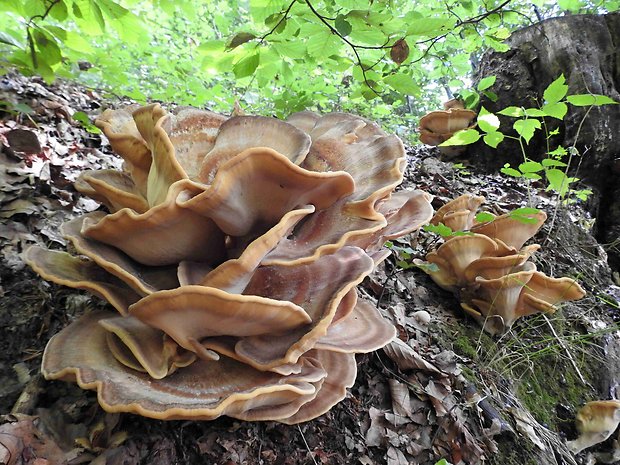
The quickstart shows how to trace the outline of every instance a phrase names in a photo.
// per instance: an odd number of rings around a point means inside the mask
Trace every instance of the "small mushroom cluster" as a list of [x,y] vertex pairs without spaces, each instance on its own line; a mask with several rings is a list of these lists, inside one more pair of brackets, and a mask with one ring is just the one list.
[[246,420],[276,420],[291,425],[322,415],[343,398],[356,377],[355,353],[374,351],[393,339],[396,329],[369,303],[357,298],[356,287],[387,255],[382,243],[417,229],[432,218],[431,196],[421,191],[392,192],[402,181],[406,155],[401,140],[382,131],[375,123],[348,114],[334,113],[322,116],[309,112],[295,113],[286,122],[261,116],[226,116],[185,106],[169,113],[156,104],[105,111],[96,122],[124,162],[123,170],[86,171],[80,175],[75,188],[108,207],[65,223],[61,229],[76,255],[34,246],[25,252],[25,261],[45,279],[104,297],[117,311],[90,311],[51,338],[43,355],[42,372],[46,378],[75,381],[83,388],[97,390],[100,404],[109,412],[131,412],[158,419],[211,419],[224,415]]
[[[418,129],[420,136],[420,141],[425,144],[433,146],[437,146],[451,138],[456,131],[476,127],[475,121],[478,114],[474,111],[469,109],[465,109],[461,101],[454,99],[444,103],[444,110],[437,110],[429,112],[420,119]],[[464,148],[460,146],[449,146],[447,147],[440,147],[440,151],[445,155],[458,155]]]
[[566,278],[552,278],[536,270],[536,266],[527,259],[541,247],[535,243],[524,247],[525,242],[535,235],[546,219],[546,214],[541,211],[517,217],[507,214],[495,217],[491,222],[476,223],[475,213],[485,198],[466,194],[449,202],[439,209],[432,219],[431,224],[443,223],[454,231],[470,231],[464,234],[450,236],[438,249],[427,254],[426,261],[416,260],[417,264],[442,288],[453,292],[458,296],[462,308],[479,322],[487,332],[494,335],[504,333],[518,318],[541,312],[553,313],[561,302],[577,300],[584,296],[585,292],[574,279]]

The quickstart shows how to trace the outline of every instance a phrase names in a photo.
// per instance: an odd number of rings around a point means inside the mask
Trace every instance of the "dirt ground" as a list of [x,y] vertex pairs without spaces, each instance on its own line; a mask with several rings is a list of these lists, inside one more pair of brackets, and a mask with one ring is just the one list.
[[[49,338],[83,312],[106,305],[94,297],[46,282],[24,265],[19,255],[31,243],[59,249],[66,245],[58,230],[61,223],[99,206],[79,196],[71,184],[82,170],[119,165],[106,142],[85,123],[105,107],[123,102],[106,100],[99,93],[68,83],[48,86],[37,80],[13,75],[0,78],[0,114],[0,254],[0,414],[0,463],[37,465],[62,463],[125,464],[434,464],[442,459],[454,464],[571,464],[610,460],[612,440],[574,458],[564,443],[576,436],[573,420],[577,409],[586,401],[618,397],[620,340],[618,333],[620,289],[614,285],[603,247],[589,233],[594,219],[587,214],[587,204],[559,208],[542,186],[532,185],[529,192],[535,206],[546,211],[550,219],[534,240],[544,246],[535,256],[537,268],[551,275],[576,277],[589,294],[584,300],[568,304],[548,319],[536,315],[518,322],[504,337],[492,339],[462,312],[453,295],[437,287],[420,269],[395,265],[397,261],[423,257],[437,241],[436,235],[424,232],[396,245],[394,255],[360,287],[362,296],[374,302],[396,326],[408,349],[402,355],[382,351],[358,357],[358,377],[346,399],[320,418],[294,427],[272,422],[244,422],[224,417],[211,422],[157,421],[128,414],[106,414],[99,406],[95,395],[69,383],[44,381],[39,373],[42,352]],[[466,191],[487,197],[484,210],[499,213],[525,205],[528,196],[523,185],[499,175],[485,175],[439,160],[436,150],[412,146],[404,186],[426,190],[435,196],[435,208]],[[403,258],[402,251],[409,246],[414,253]],[[420,311],[430,314],[429,323]]]

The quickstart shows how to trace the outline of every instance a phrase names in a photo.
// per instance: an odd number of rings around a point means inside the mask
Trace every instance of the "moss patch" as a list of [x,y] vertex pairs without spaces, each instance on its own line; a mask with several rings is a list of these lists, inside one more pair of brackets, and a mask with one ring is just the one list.
[[[560,345],[546,323],[540,318],[530,318],[527,325],[515,325],[513,332],[499,339],[490,337],[473,322],[466,319],[455,320],[452,325],[436,325],[432,330],[438,345],[444,349],[452,350],[458,355],[473,361],[473,366],[462,366],[464,376],[475,384],[479,384],[482,374],[489,382],[491,378],[509,380],[513,393],[540,423],[552,430],[567,433],[574,429],[573,420],[576,410],[595,395],[591,387],[583,384],[567,357],[565,349]],[[568,321],[558,316],[552,322],[556,333],[565,340],[565,345],[571,353],[581,373],[589,384],[595,384],[596,374],[601,368],[593,346],[572,341],[571,338],[579,337]],[[570,419],[558,418],[558,410],[571,410]]]

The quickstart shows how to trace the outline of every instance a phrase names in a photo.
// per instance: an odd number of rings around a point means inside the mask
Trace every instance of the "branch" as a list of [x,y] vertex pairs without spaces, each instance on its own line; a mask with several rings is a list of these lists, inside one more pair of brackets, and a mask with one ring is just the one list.
[[289,5],[285,11],[283,15],[272,29],[260,38],[258,45],[262,44],[269,35],[272,35],[282,22],[286,20],[292,8],[296,2],[296,0],[292,0],[292,1]]
[[[505,0],[504,2],[495,8],[472,18],[469,18],[465,20],[461,20],[458,16],[448,9],[458,20],[453,29],[469,24],[476,24],[489,16],[502,10],[506,6],[513,0]],[[418,45],[430,42],[430,44],[421,56],[417,59],[412,61],[411,63],[417,63],[425,58],[436,43],[449,35],[453,31],[450,31],[431,38],[416,42]]]
[[28,24],[30,24],[36,19],[45,20],[53,8],[56,4],[60,3],[61,0],[52,0],[48,6],[45,12],[41,15],[37,15],[33,16],[28,20]]
[[34,41],[31,31],[36,25],[35,22],[36,19],[45,20],[53,8],[57,4],[62,0],[52,0],[47,7],[45,11],[42,15],[37,15],[33,16],[27,21],[26,26],[27,42],[34,68],[36,69],[38,66]]
[[318,12],[310,2],[309,0],[306,0],[306,3],[314,15],[329,28],[332,33],[336,35],[349,46],[352,50],[356,58],[358,65],[362,71],[364,81],[368,88],[379,97],[380,95],[374,88],[369,81],[366,74],[366,70],[362,63],[360,55],[359,56],[358,48],[365,48],[380,49],[387,48],[386,46],[376,47],[362,47],[354,44],[345,37],[340,34],[327,20],[327,19]]

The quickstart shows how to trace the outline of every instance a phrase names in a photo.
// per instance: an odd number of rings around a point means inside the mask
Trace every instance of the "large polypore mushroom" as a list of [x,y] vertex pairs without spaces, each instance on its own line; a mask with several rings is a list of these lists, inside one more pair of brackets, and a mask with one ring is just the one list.
[[427,254],[425,262],[415,261],[439,286],[456,294],[464,310],[472,316],[491,334],[504,333],[518,318],[541,312],[550,313],[556,311],[558,303],[581,299],[586,293],[572,278],[551,278],[536,270],[536,266],[527,260],[540,246],[535,244],[523,247],[525,243],[536,234],[546,219],[546,214],[542,211],[518,215],[505,214],[485,223],[475,223],[474,214],[484,198],[465,194],[441,207],[431,221],[434,225],[446,221],[455,231],[470,230],[464,235],[451,235],[438,249]]
[[431,197],[422,191],[392,192],[403,179],[405,151],[398,137],[386,135],[376,124],[351,115],[334,113],[322,117],[311,112],[295,113],[287,122],[258,116],[224,116],[188,107],[167,113],[158,105],[103,112],[97,123],[124,161],[124,171],[104,170],[83,172],[75,188],[105,205],[109,212],[96,211],[66,223],[61,230],[79,256],[33,247],[25,252],[25,260],[43,277],[60,284],[89,291],[107,300],[117,311],[99,311],[84,315],[51,339],[44,353],[42,371],[48,379],[74,380],[84,388],[97,390],[102,408],[114,412],[131,412],[159,419],[212,419],[224,414],[245,420],[275,420],[289,424],[305,421],[322,414],[344,397],[356,376],[355,353],[377,350],[394,338],[395,330],[372,306],[357,298],[356,287],[384,257],[383,242],[415,230],[432,218]]

